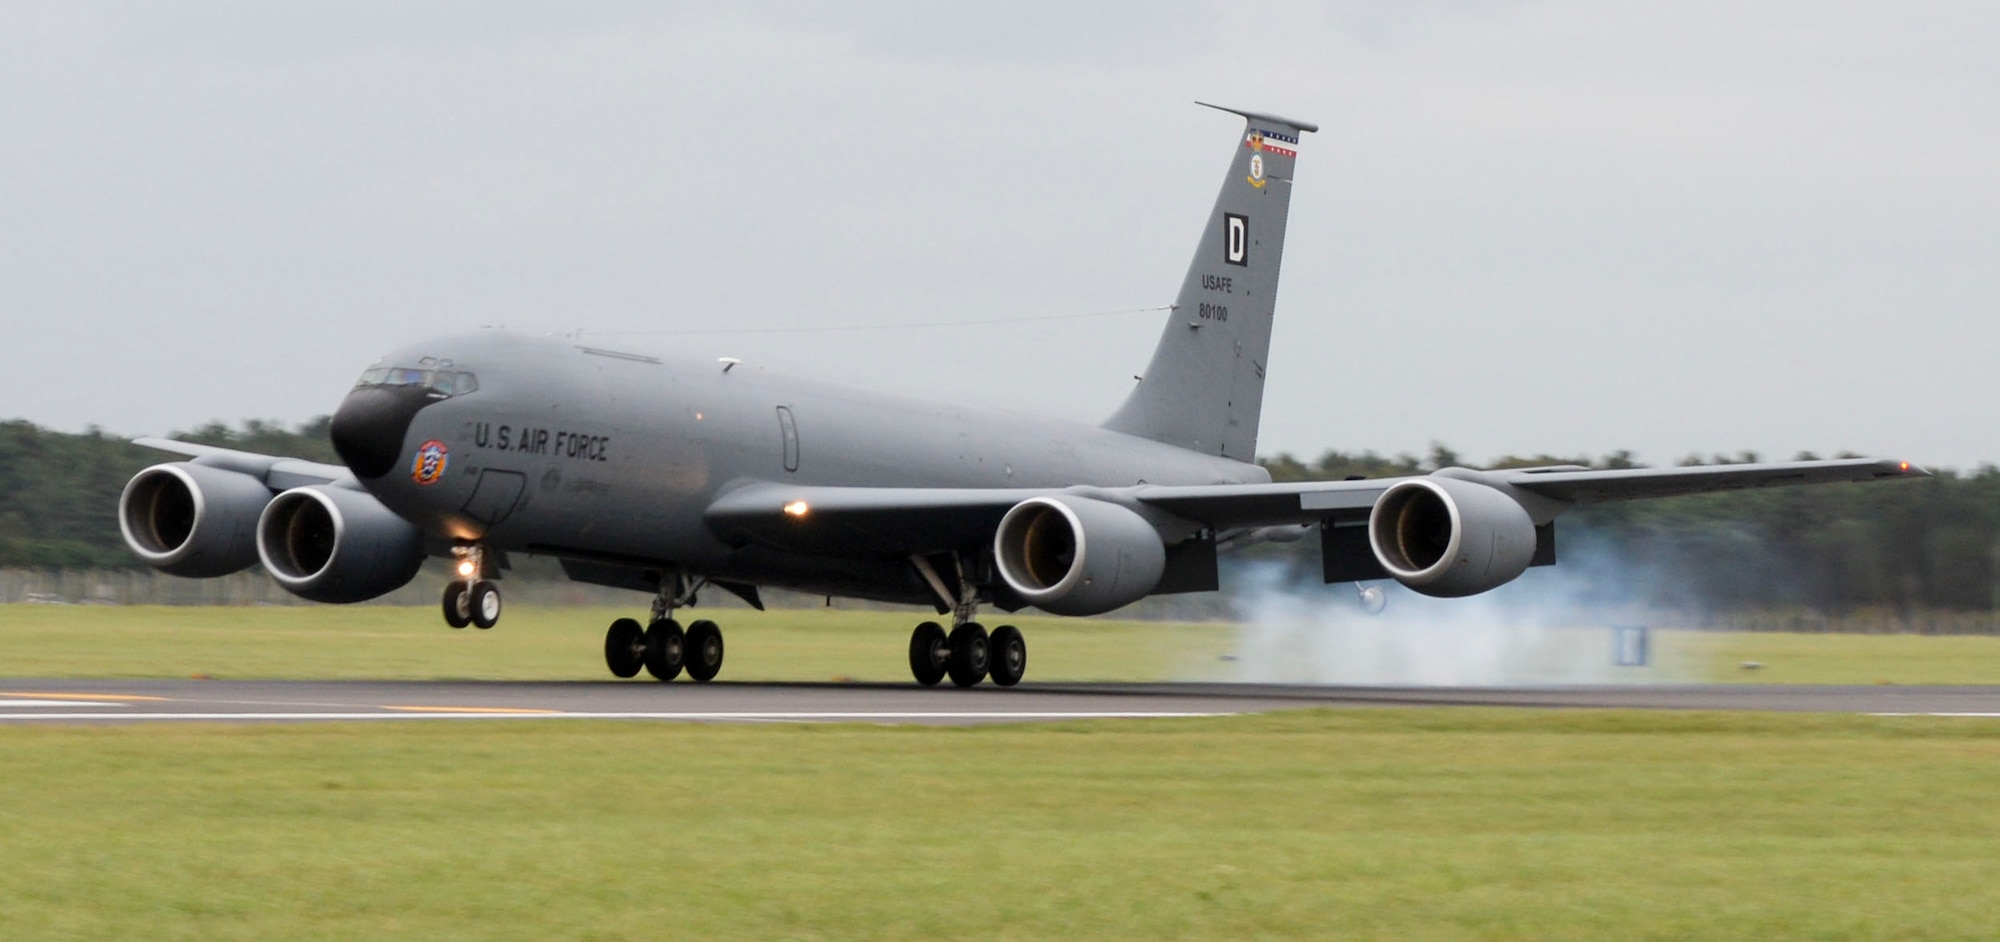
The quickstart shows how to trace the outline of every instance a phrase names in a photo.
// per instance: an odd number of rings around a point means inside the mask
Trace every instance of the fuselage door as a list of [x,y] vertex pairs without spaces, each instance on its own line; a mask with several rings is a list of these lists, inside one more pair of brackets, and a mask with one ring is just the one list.
[[799,465],[799,445],[796,423],[792,410],[787,406],[776,406],[781,432],[783,461],[784,469],[788,472],[797,472]]

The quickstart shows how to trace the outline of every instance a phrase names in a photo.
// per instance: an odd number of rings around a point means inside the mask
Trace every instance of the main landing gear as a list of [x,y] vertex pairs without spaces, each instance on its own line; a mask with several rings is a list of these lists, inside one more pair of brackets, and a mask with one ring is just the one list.
[[458,630],[470,625],[481,629],[490,629],[496,625],[502,612],[502,603],[499,589],[493,582],[483,578],[485,571],[484,550],[476,545],[454,547],[453,554],[458,560],[456,568],[457,577],[445,587],[442,599],[443,616],[449,626]]
[[926,686],[935,686],[948,676],[957,687],[973,687],[987,678],[1001,687],[1014,687],[1024,676],[1027,660],[1025,640],[1021,632],[1011,624],[997,627],[990,634],[977,622],[968,621],[957,624],[948,634],[938,622],[927,621],[917,626],[910,640],[910,664],[914,679]]
[[918,571],[952,610],[954,626],[948,634],[938,622],[927,621],[918,625],[912,635],[909,650],[910,667],[917,683],[933,687],[949,676],[955,686],[967,689],[989,678],[998,686],[1013,687],[1024,677],[1027,661],[1025,640],[1021,632],[1012,625],[1000,625],[990,633],[975,620],[978,604],[977,591],[961,568],[957,574],[960,591],[954,596],[928,560],[920,556],[911,558]]
[[684,628],[671,616],[675,609],[695,604],[697,592],[707,581],[676,574],[663,580],[647,626],[642,627],[636,619],[624,618],[612,622],[605,639],[605,659],[613,676],[631,679],[643,669],[660,682],[672,681],[684,671],[697,682],[709,682],[719,673],[725,656],[722,630],[711,620],[696,620]]

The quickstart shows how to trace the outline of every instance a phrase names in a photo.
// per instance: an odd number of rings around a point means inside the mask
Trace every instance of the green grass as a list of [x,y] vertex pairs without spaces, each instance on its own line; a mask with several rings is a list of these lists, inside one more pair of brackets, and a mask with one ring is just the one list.
[[[492,632],[446,630],[431,607],[147,607],[0,605],[0,677],[91,677],[600,679],[606,676],[600,648],[605,625],[636,610],[513,606]],[[1601,679],[1644,682],[2000,684],[2000,637],[1655,631],[1653,668],[1601,672]],[[723,623],[729,640],[725,680],[907,680],[906,644],[910,629],[923,615],[905,611],[780,610],[762,613],[730,609],[702,613]],[[1029,617],[1007,618],[1029,633],[1031,680],[1102,680],[1231,679],[1237,666],[1222,659],[1237,650],[1239,629],[1229,626]],[[1611,646],[1604,630],[1572,629],[1555,642],[1592,660]]]
[[947,729],[484,721],[248,727],[0,728],[0,936],[9,939],[477,939],[1272,938],[1552,940],[1567,939],[1990,939],[2000,823],[2000,726],[1982,721],[1682,713],[1353,710],[1218,719]]
[[[1970,939],[1991,937],[1990,888],[1999,884],[2000,725],[1979,720],[1737,714],[1471,710],[1350,710],[1211,719],[965,729],[465,721],[290,726],[0,727],[0,939],[1228,938],[1461,939]],[[600,632],[618,610],[513,608],[496,631],[448,631],[429,608],[145,608],[15,606],[0,608],[0,677],[601,678]],[[1985,683],[2000,678],[2000,638],[1657,632],[1656,661],[1678,677],[1762,682]],[[726,610],[732,679],[903,679],[909,613]],[[1027,618],[1035,679],[1227,677],[1235,628]]]
[[[145,677],[434,679],[605,679],[602,636],[613,618],[643,616],[643,609],[511,607],[493,631],[447,629],[435,609],[380,606],[252,607],[149,607],[0,605],[0,677]],[[929,616],[900,611],[783,610],[766,612],[731,609],[682,613],[681,620],[712,617],[725,627],[727,646],[724,678],[738,680],[908,680],[907,644],[912,627]],[[1006,619],[1030,633],[1032,677],[1041,680],[1150,680],[1221,675],[1227,665],[1218,658],[1234,648],[1229,627],[1029,617]]]
[[1687,666],[1686,675],[1713,681],[1773,684],[2000,684],[2000,637],[1722,632],[1655,632],[1654,637],[1665,642],[1667,655]]

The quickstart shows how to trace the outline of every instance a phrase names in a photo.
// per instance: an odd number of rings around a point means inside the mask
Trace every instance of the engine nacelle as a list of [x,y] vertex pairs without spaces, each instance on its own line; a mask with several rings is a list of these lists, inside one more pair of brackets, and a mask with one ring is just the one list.
[[1447,478],[1428,477],[1401,482],[1386,490],[1372,508],[1368,526],[1370,545],[1379,563],[1399,582],[1417,592],[1436,597],[1462,597],[1490,590],[1519,577],[1534,559],[1537,542],[1535,525],[1526,510],[1509,496],[1481,484]]
[[414,526],[365,493],[325,484],[291,489],[275,497],[263,511],[256,528],[256,552],[272,577],[286,590],[314,602],[351,603],[374,598],[404,586],[415,577],[424,559],[421,534]]
[[1123,506],[1099,500],[1060,495],[1029,498],[1008,511],[994,536],[996,565],[1007,585],[1027,603],[1056,614],[1081,616],[1107,612],[1145,597],[1159,584],[1165,568],[1165,547],[1159,532],[1139,514]]
[[157,465],[141,471],[124,487],[119,500],[119,525],[126,544],[145,564],[173,575],[198,578],[217,577],[240,571],[257,563],[256,532],[259,516],[272,498],[270,490],[254,476],[208,466],[183,462]]

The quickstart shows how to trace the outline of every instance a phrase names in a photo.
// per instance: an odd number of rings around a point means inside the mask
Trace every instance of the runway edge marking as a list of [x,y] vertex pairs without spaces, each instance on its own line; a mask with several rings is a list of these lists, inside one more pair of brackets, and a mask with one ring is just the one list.
[[1866,715],[1878,717],[1925,717],[1948,718],[2000,718],[2000,712],[1960,712],[1940,711],[1938,712],[1872,712]]
[[384,710],[414,713],[520,715],[528,716],[549,715],[562,715],[565,711],[555,709],[535,708],[450,706],[403,706],[389,705],[380,708]]
[[24,698],[46,700],[87,702],[98,701],[116,701],[127,702],[166,701],[172,699],[167,697],[117,694],[88,694],[66,693],[18,692],[0,692],[0,698]]

